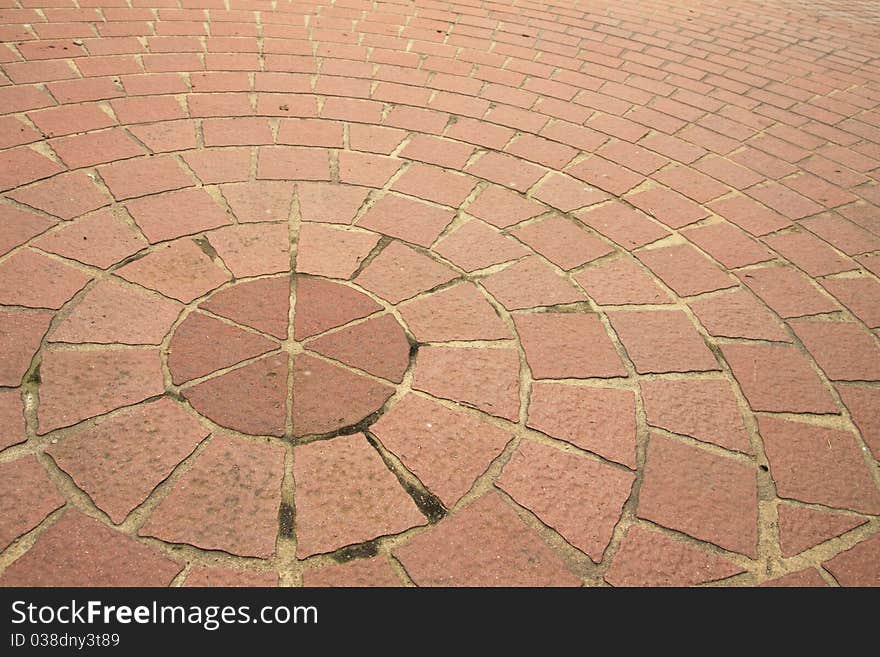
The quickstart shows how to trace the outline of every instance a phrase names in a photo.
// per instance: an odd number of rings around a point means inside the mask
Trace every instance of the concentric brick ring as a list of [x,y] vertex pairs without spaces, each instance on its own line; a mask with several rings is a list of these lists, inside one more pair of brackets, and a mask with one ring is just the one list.
[[[1,583],[29,584],[307,583],[528,584],[877,583],[878,533],[880,254],[875,12],[860,6],[826,21],[824,0],[800,6],[797,17],[760,2],[722,13],[711,7],[614,3],[544,8],[450,3],[449,10],[377,3],[296,4],[233,0],[228,9],[149,7],[4,9],[0,142],[0,423],[0,494]],[[363,310],[328,319],[345,295]]]

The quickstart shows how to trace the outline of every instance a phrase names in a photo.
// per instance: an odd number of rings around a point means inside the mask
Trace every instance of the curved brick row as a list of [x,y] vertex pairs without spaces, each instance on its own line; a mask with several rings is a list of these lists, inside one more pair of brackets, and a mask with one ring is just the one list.
[[[788,585],[878,585],[880,313],[879,130],[876,13],[823,0],[793,16],[783,2],[736,7],[645,4],[422,3],[180,0],[167,8],[35,1],[0,9],[0,190],[0,464],[10,475],[0,478],[0,548],[22,552],[0,575],[4,584],[186,585],[692,585],[710,583]],[[91,519],[65,503],[80,491],[92,502]]]

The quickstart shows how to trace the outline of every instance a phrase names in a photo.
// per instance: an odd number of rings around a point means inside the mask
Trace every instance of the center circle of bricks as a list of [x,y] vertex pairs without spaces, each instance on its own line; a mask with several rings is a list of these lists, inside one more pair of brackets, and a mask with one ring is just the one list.
[[348,433],[374,420],[402,382],[410,363],[410,343],[398,320],[379,303],[353,286],[312,276],[285,274],[236,282],[211,294],[178,324],[169,342],[167,362],[173,384],[196,411],[222,427],[251,435],[307,437]]

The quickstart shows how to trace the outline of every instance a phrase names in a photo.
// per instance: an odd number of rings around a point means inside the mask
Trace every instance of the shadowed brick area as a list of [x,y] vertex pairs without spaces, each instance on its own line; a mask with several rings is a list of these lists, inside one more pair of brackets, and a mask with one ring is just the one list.
[[840,0],[648,1],[278,0],[8,0],[0,18],[0,585],[200,586],[880,586],[880,7]]

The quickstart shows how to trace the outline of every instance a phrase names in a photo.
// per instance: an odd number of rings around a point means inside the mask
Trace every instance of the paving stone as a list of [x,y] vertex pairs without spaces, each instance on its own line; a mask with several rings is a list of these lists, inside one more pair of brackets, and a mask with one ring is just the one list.
[[187,316],[185,320],[177,326],[167,348],[168,358],[168,367],[174,383],[178,385],[277,349],[279,344],[261,335],[250,332],[199,312],[194,312]]
[[27,439],[23,404],[20,391],[16,389],[5,389],[0,391],[0,450],[23,442]]
[[[183,154],[182,158],[200,181],[205,185],[241,182],[249,180],[251,173],[252,148],[214,148],[210,149],[190,151]],[[286,177],[295,177],[296,172],[295,165],[291,164],[290,176],[279,175],[282,179]],[[284,169],[284,162],[275,162],[277,167]],[[279,174],[277,169],[271,173]],[[265,176],[270,179],[275,176]]]
[[762,587],[795,587],[799,588],[810,587],[824,587],[828,585],[819,573],[815,568],[810,568],[791,573],[765,582],[760,585]]
[[743,231],[728,222],[721,221],[716,223],[701,225],[683,230],[681,234],[724,266],[730,268],[736,268],[767,261],[773,259],[773,254],[767,249]]
[[28,456],[0,464],[0,513],[4,519],[0,529],[0,549],[4,550],[13,542],[36,527],[51,513],[65,504],[65,500],[57,490],[44,469],[34,456]]
[[482,280],[482,284],[489,293],[508,310],[513,310],[586,301],[586,297],[569,281],[537,256],[529,256],[507,267],[501,271],[491,274]]
[[627,201],[671,228],[677,229],[705,218],[709,214],[701,206],[686,198],[672,191],[659,187],[627,196]]
[[581,313],[531,313],[514,315],[514,320],[532,375],[535,379],[560,378],[581,378],[626,376],[626,370],[597,314]]
[[644,529],[639,526],[632,526],[627,533],[604,578],[609,584],[619,587],[673,587],[692,586],[719,581],[743,572],[737,565],[723,558],[681,541],[674,540],[662,534]]
[[838,413],[837,406],[806,358],[794,346],[786,345],[751,344],[727,344],[721,346],[724,358],[731,368],[751,408],[756,411],[800,413]]
[[294,184],[284,181],[252,181],[221,185],[220,190],[237,220],[241,223],[287,220],[290,214],[294,191]]
[[400,306],[401,315],[416,339],[422,342],[443,342],[455,340],[483,340],[512,339],[514,335],[488,301],[471,282],[464,282],[405,303]]
[[724,448],[748,454],[753,453],[738,404],[728,381],[711,379],[675,380],[665,379],[641,380],[640,385],[648,424],[666,430],[718,445]]
[[509,233],[523,242],[561,268],[569,270],[606,255],[613,251],[608,245],[564,217],[555,214],[537,221],[517,226]]
[[636,369],[639,374],[719,370],[718,363],[690,320],[684,312],[675,310],[635,310],[631,311],[615,311],[608,314],[609,321],[623,344]]
[[438,167],[417,163],[413,163],[391,186],[392,190],[407,194],[452,207],[458,207],[470,194],[478,181],[471,177],[447,171]]
[[807,507],[801,507],[781,502],[777,508],[780,545],[783,557],[790,557],[838,536],[867,522],[865,518],[820,510]]
[[880,536],[876,535],[857,544],[850,549],[823,563],[824,566],[842,586],[875,587],[880,586]]
[[412,384],[413,388],[481,410],[515,422],[519,414],[519,358],[515,349],[505,348],[490,349],[475,347],[457,347],[423,346],[418,351]]
[[263,435],[282,436],[285,430],[287,390],[288,382],[288,359],[286,354],[277,354],[264,357],[238,368],[188,387],[180,391],[196,411],[222,426],[252,435]]
[[314,568],[310,568],[303,571],[303,587],[400,587],[404,585],[386,558],[382,557],[374,557]]
[[50,333],[47,339],[51,342],[147,345],[160,345],[184,307],[179,303],[125,284],[117,279],[109,278],[97,282],[76,304],[71,311]]
[[523,257],[529,253],[525,247],[479,220],[470,219],[440,239],[433,248],[434,252],[466,271],[470,272]]
[[257,178],[273,180],[298,180],[325,181],[331,179],[329,151],[322,148],[305,148],[289,146],[265,146],[260,148],[257,163]]
[[159,156],[115,162],[98,168],[98,172],[116,200],[120,201],[132,198],[191,186],[194,182],[173,157],[168,155]]
[[278,511],[280,504],[285,452],[281,445],[252,442],[218,434],[195,460],[190,470],[186,471],[140,529],[140,535],[153,536],[172,543],[186,543],[208,550],[220,550],[241,556],[270,557],[275,551]]
[[691,296],[735,286],[736,282],[720,268],[689,245],[680,244],[666,247],[642,250],[636,254],[640,261],[650,269],[668,286],[680,296]]
[[427,521],[398,482],[394,474],[386,468],[379,454],[369,444],[361,433],[348,436],[341,436],[331,441],[318,441],[294,448],[294,479],[296,483],[296,519],[297,557],[302,558],[313,554],[331,552],[345,546],[354,545],[382,536],[395,534],[417,526],[426,525]]
[[14,248],[23,244],[32,238],[44,232],[55,225],[54,221],[35,213],[7,205],[0,205],[0,255],[4,255]]
[[302,217],[304,221],[349,224],[353,222],[356,214],[365,201],[370,191],[366,188],[326,183],[310,183],[306,182],[297,184],[297,196]]
[[783,216],[745,196],[735,196],[715,201],[708,205],[711,210],[754,236],[762,236],[788,227],[792,225],[790,220]]
[[690,300],[688,305],[709,334],[716,337],[743,338],[772,341],[791,342],[791,338],[782,323],[760,302],[747,291],[739,289],[710,297]]
[[45,335],[54,316],[52,312],[38,311],[4,310],[0,310],[0,359],[0,386],[16,386],[20,385]]
[[127,209],[143,233],[151,243],[169,240],[180,236],[193,234],[232,223],[226,212],[205,189],[190,188],[133,200],[125,204]]
[[858,318],[870,328],[880,328],[880,283],[868,277],[857,278],[826,279],[822,283],[826,290],[834,296]]
[[880,418],[876,413],[877,405],[880,401],[880,390],[873,388],[866,388],[850,386],[838,386],[838,393],[849,411],[853,421],[861,435],[876,459],[880,460]]
[[208,233],[207,240],[234,276],[239,278],[284,272],[290,270],[290,246],[289,227],[284,223],[259,223],[225,227]]
[[162,394],[164,390],[159,350],[154,348],[122,348],[103,347],[99,349],[80,351],[67,348],[49,348],[44,351],[40,369],[41,380],[38,413],[38,433],[43,434],[55,429],[75,424],[85,419]]
[[378,244],[380,236],[367,231],[347,230],[311,223],[303,223],[300,227],[297,245],[296,262],[296,271],[330,278],[349,279],[357,271],[361,264]]
[[301,340],[322,333],[328,330],[368,316],[382,309],[380,305],[361,292],[353,288],[325,280],[305,277],[301,277],[297,279],[294,321],[294,338]]
[[394,393],[394,388],[362,375],[357,374],[310,355],[303,354],[295,357],[293,375],[293,431],[295,436],[331,433],[356,424],[381,408]]
[[107,193],[97,186],[92,177],[81,170],[56,176],[28,187],[9,192],[8,196],[20,202],[65,220],[69,220],[109,204],[113,201]]
[[0,586],[48,586],[63,587],[86,586],[140,587],[167,586],[182,569],[182,565],[167,558],[162,553],[75,511],[71,510],[41,535],[37,542],[25,555],[9,566],[0,578]]
[[585,184],[581,181],[557,172],[552,172],[533,192],[534,197],[563,212],[568,212],[603,201],[609,198],[605,193]]
[[467,212],[499,228],[505,228],[541,214],[546,211],[546,207],[515,192],[498,186],[490,185],[471,203],[467,207]]
[[657,304],[673,303],[669,294],[658,285],[649,274],[632,259],[624,256],[608,259],[589,267],[574,275],[574,279],[598,305]]
[[817,289],[808,278],[789,267],[781,266],[769,266],[737,272],[737,276],[750,288],[773,310],[785,319],[789,318],[833,312],[840,309],[836,303]]
[[451,210],[428,204],[417,200],[395,195],[386,195],[376,201],[358,221],[358,226],[428,248],[452,221],[455,215]]
[[646,216],[631,208],[616,201],[575,213],[578,219],[602,235],[628,250],[647,245],[669,235],[669,231]]
[[391,303],[395,304],[457,278],[457,274],[450,268],[397,241],[392,241],[368,264],[354,280],[360,286]]
[[825,373],[828,378],[834,381],[880,381],[880,350],[873,336],[854,322],[834,322],[805,320],[790,320],[789,324]]
[[182,239],[158,247],[140,259],[128,263],[116,270],[116,274],[129,281],[158,292],[173,299],[188,303],[216,288],[229,279],[224,271],[191,239]]
[[722,457],[656,434],[651,434],[637,511],[639,517],[753,558],[757,558],[758,519],[756,472],[753,467],[731,458]]
[[420,586],[580,586],[580,581],[568,568],[559,556],[550,550],[535,532],[523,524],[514,511],[495,494],[490,493],[450,516],[429,530],[414,537],[393,551],[413,581]]
[[277,573],[265,571],[242,570],[214,567],[193,567],[189,572],[182,586],[191,587],[204,587],[208,588],[225,587],[255,587],[266,588],[278,586],[278,577]]
[[118,212],[111,209],[102,209],[60,226],[55,230],[43,235],[33,242],[34,246],[42,250],[104,269],[123,260],[148,246],[148,242],[124,219],[124,212]]
[[[59,309],[91,280],[91,276],[71,266],[31,249],[26,248],[12,254],[0,264],[0,304],[23,306],[33,308]],[[28,285],[22,286],[20,281],[28,281]]]
[[461,409],[453,410],[441,404],[410,393],[400,400],[369,429],[386,448],[400,458],[404,465],[433,493],[438,496],[447,508],[454,506],[513,438],[513,435]]
[[131,511],[144,502],[157,486],[209,435],[209,431],[172,400],[165,398],[158,401],[132,407],[113,416],[75,430],[46,449],[55,461],[113,522],[121,523]]
[[855,438],[852,433],[771,417],[759,417],[759,428],[770,465],[770,472],[775,482],[779,497],[875,514],[880,510],[880,494],[874,485]]
[[400,159],[365,153],[342,151],[339,154],[339,178],[342,183],[356,184],[379,188],[383,187],[405,162]]
[[797,232],[781,233],[765,237],[766,243],[777,252],[811,276],[822,276],[851,270],[857,267],[856,263],[849,259],[838,254],[829,246],[808,232]]
[[[611,540],[614,528],[620,518],[625,503],[630,494],[635,475],[610,465],[601,463],[583,456],[567,453],[555,448],[524,441],[506,465],[496,484],[577,548],[588,554],[593,561],[598,563]],[[560,504],[559,500],[565,498],[566,504]]]
[[216,292],[198,306],[199,307],[243,325],[262,331],[282,340],[288,337],[288,328],[290,293],[290,281],[288,276],[282,276],[241,282]]
[[385,314],[321,336],[307,342],[305,348],[371,374],[398,383],[402,382],[404,374],[409,365],[410,345],[402,328],[392,314]]

